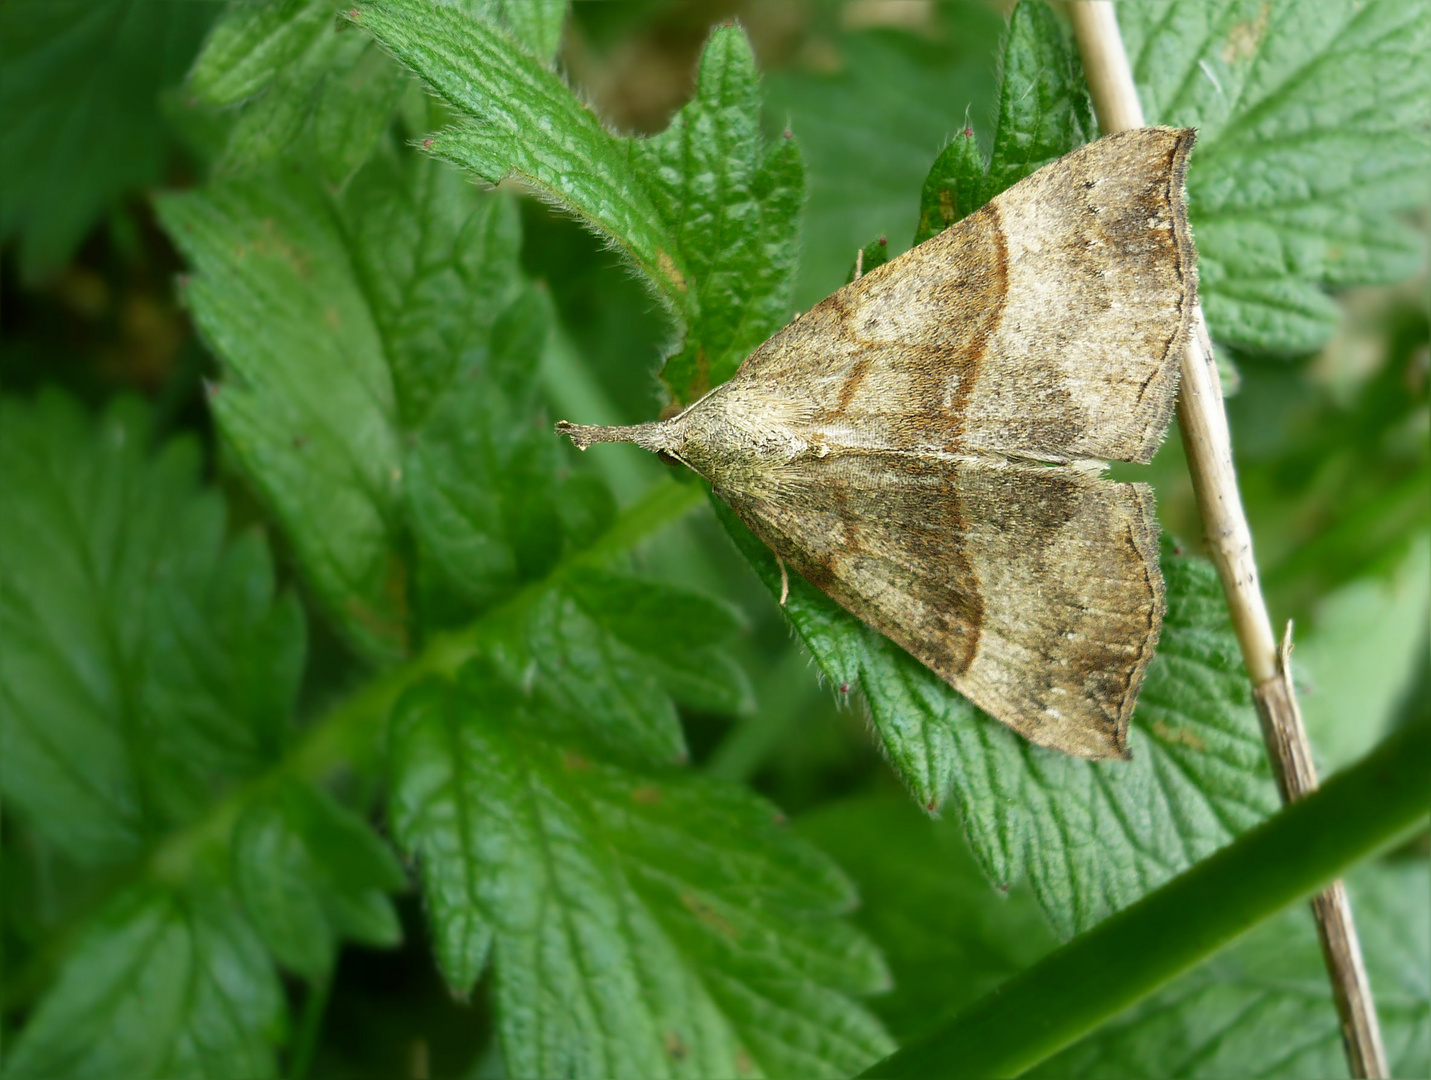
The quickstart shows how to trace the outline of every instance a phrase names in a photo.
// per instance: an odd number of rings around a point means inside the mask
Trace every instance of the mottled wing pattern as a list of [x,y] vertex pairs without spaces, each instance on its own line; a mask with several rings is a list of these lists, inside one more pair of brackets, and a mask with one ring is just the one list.
[[1157,569],[1152,493],[1143,485],[1108,483],[1077,469],[971,462],[900,454],[855,452],[800,456],[778,472],[763,474],[760,484],[717,487],[717,492],[773,551],[843,606],[900,645],[982,708],[1036,743],[1094,759],[1127,755],[1127,724],[1162,623],[1163,585]]
[[1178,363],[1195,301],[1195,253],[1180,193],[1195,133],[1191,129],[1145,128],[1105,137],[1038,171],[950,229],[829,296],[752,354],[728,386],[733,393],[784,400],[784,421],[807,429],[813,441],[862,448],[979,452],[1054,461],[1088,458],[1142,462],[1150,459],[1166,428],[1176,388]]

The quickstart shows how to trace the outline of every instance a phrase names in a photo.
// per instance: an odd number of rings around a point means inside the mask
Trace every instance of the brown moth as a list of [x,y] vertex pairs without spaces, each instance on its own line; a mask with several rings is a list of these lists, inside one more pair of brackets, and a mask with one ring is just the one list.
[[631,441],[694,468],[774,554],[855,615],[897,643],[982,709],[1034,742],[1085,758],[1127,757],[1127,725],[1161,630],[1164,603],[1152,490],[1099,477],[1106,460],[1147,463],[1165,434],[1196,294],[1195,253],[1184,206],[1183,183],[1194,131],[1147,127],[1107,136],[1042,168],[941,234],[840,289],[773,336],[747,358],[733,378],[668,420],[625,427],[557,425],[582,450],[596,441]]

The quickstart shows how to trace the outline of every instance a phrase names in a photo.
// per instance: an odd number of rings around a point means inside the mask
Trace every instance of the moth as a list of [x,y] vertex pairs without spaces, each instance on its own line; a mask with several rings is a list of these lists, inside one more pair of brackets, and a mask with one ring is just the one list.
[[1147,463],[1166,432],[1196,297],[1196,258],[1182,191],[1194,130],[1151,127],[1111,134],[1041,168],[944,232],[844,286],[753,351],[733,377],[668,420],[623,427],[557,425],[581,450],[596,442],[629,441],[692,467],[782,562],[904,649],[990,715],[1035,743],[1086,758],[1128,757],[1128,723],[1159,636],[1165,608],[1152,489],[1141,483],[1115,483],[1100,476],[1108,461]]

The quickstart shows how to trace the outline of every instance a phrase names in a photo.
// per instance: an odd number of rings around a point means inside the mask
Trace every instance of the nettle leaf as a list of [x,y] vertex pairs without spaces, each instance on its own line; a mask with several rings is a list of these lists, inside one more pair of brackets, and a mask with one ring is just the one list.
[[286,735],[305,655],[305,621],[293,595],[275,595],[272,565],[265,544],[252,532],[227,541],[223,500],[199,487],[199,448],[187,439],[171,442],[151,457],[148,415],[135,401],[119,401],[94,425],[67,398],[49,394],[33,402],[0,402],[0,469],[7,481],[0,505],[0,625],[6,645],[0,652],[0,732],[5,746],[4,793],[48,840],[84,865],[133,859],[151,838],[198,815],[223,788],[258,771],[278,754]]
[[567,0],[467,0],[463,5],[467,10],[506,26],[516,40],[537,57],[549,65],[553,62],[559,49],[568,6]]
[[339,940],[345,937],[376,947],[396,946],[402,937],[397,915],[387,894],[402,889],[407,882],[402,867],[369,825],[324,793],[305,784],[287,780],[270,795],[250,803],[235,827],[232,848],[234,882],[260,938],[279,961],[295,972],[315,980],[332,971]]
[[18,238],[20,273],[34,280],[59,269],[98,220],[115,207],[124,195],[158,182],[163,176],[172,142],[159,112],[159,92],[178,83],[214,12],[208,4],[157,5],[115,0],[15,0],[0,7],[0,173],[5,177],[0,202],[0,236]]
[[780,327],[788,315],[804,186],[803,164],[792,138],[765,148],[759,129],[759,94],[753,57],[745,33],[734,27],[717,28],[703,53],[695,97],[662,135],[645,141],[612,135],[551,70],[519,47],[500,26],[429,0],[390,0],[358,8],[354,18],[415,72],[464,119],[422,141],[425,149],[494,183],[513,176],[617,246],[672,312],[680,340],[664,375],[676,400],[685,402],[731,375],[746,353]]
[[988,162],[983,162],[972,127],[965,127],[936,158],[922,189],[916,244],[944,230],[1030,174],[1097,136],[1079,58],[1061,23],[1045,3],[1027,0],[1014,7],[1004,43],[996,129]]
[[[568,556],[593,541],[615,516],[611,494],[593,476],[560,477],[560,446],[540,412],[538,366],[552,319],[550,302],[520,274],[520,225],[511,199],[479,193],[456,171],[422,158],[379,155],[336,197],[300,173],[224,181],[201,192],[163,199],[160,215],[198,269],[187,293],[196,318],[225,365],[225,379],[210,397],[222,431],[288,533],[312,588],[350,638],[378,659],[401,655],[411,647],[409,633],[461,626],[528,583],[543,581]],[[632,647],[630,630],[604,621],[599,604],[630,599],[589,594],[587,611],[569,590],[546,591],[522,612],[511,633],[491,639],[513,678],[532,684],[581,729],[596,734],[613,751],[660,763],[685,758],[685,744],[671,698],[722,711],[743,709],[751,698],[748,684],[717,643],[730,625],[729,615],[710,608],[701,649]],[[658,592],[679,607],[685,594]]]
[[[859,621],[797,575],[791,575],[785,613],[825,676],[842,695],[860,689],[885,753],[916,799],[932,812],[952,793],[974,853],[990,879],[1001,889],[1027,878],[1055,929],[1068,937],[1134,901],[1273,811],[1277,805],[1252,703],[1216,574],[1201,560],[1164,555],[1169,605],[1157,654],[1149,669],[1130,734],[1133,761],[1089,762],[1034,746],[980,711],[903,650]],[[721,518],[774,596],[780,593],[780,571],[773,555],[722,506]]]
[[252,170],[291,148],[306,131],[311,134],[302,144],[313,152],[327,179],[336,186],[345,182],[368,157],[393,115],[404,86],[402,72],[363,36],[348,31],[336,18],[334,0],[286,0],[261,5],[237,0],[217,22],[189,73],[188,88],[196,103],[216,107],[237,107],[221,162],[229,170]]
[[948,143],[936,158],[925,180],[921,194],[919,222],[913,243],[919,244],[943,231],[981,207],[986,168],[973,127],[966,127]]
[[512,1075],[847,1075],[873,1061],[891,1045],[878,1023],[848,997],[880,989],[888,980],[877,952],[841,918],[855,900],[846,879],[822,856],[778,827],[776,811],[747,792],[676,769],[647,775],[595,760],[579,747],[543,737],[543,719],[521,695],[488,672],[468,668],[456,685],[431,683],[413,690],[398,704],[390,731],[393,832],[419,862],[441,966],[454,991],[468,992],[490,958],[506,1067]]
[[[1339,1023],[1313,921],[1306,907],[1300,906],[1285,913],[1029,1074],[1048,1077],[1104,1077],[1155,1076],[1288,1078],[1345,1075],[1346,1064]],[[1431,942],[1426,915],[1431,905],[1431,884],[1424,861],[1367,866],[1352,874],[1348,885],[1392,1076],[1426,1075],[1431,1067]]]
[[[349,637],[372,656],[392,656],[406,651],[413,600],[401,546],[408,512],[416,517],[419,547],[432,562],[419,575],[438,591],[453,584],[464,597],[482,599],[517,580],[511,536],[501,536],[507,562],[492,574],[470,566],[463,577],[450,572],[448,517],[466,515],[476,532],[493,525],[473,503],[497,477],[518,493],[522,478],[501,471],[518,452],[508,441],[521,426],[537,431],[529,393],[545,333],[547,311],[518,271],[519,229],[508,201],[483,197],[455,174],[433,163],[384,155],[371,161],[339,197],[292,172],[225,182],[159,203],[163,220],[198,271],[185,293],[198,322],[225,365],[225,378],[210,397],[216,417],[247,471],[291,536],[309,582]],[[465,443],[452,430],[524,404],[527,416],[480,427]],[[474,467],[484,470],[455,479],[459,491],[443,487],[448,474]]]
[[1021,179],[1096,136],[1091,106],[1077,51],[1049,6],[1037,0],[1026,0],[1014,8],[1002,56],[998,119],[980,206]]
[[567,588],[585,611],[598,621],[609,635],[639,657],[646,670],[681,703],[722,713],[739,713],[753,709],[753,693],[742,668],[720,647],[745,628],[739,610],[710,596],[657,581],[604,571],[588,570],[568,578]]
[[235,180],[158,201],[161,219],[196,271],[183,294],[214,351],[224,361],[224,381],[211,388],[210,404],[221,430],[292,540],[311,587],[349,633],[369,654],[394,654],[404,649],[407,628],[401,566],[392,550],[401,494],[401,450],[396,423],[397,401],[382,334],[354,268],[351,239],[333,205],[315,183],[275,175],[262,180]]
[[582,219],[593,230],[612,239],[675,312],[683,312],[686,276],[672,235],[633,170],[626,142],[609,133],[553,72],[525,51],[498,25],[431,0],[397,0],[391,4],[358,7],[355,17],[390,51],[420,75],[438,95],[460,114],[478,116],[483,122],[457,126],[423,140],[423,149],[472,171],[492,184],[512,175]]
[[586,568],[568,574],[561,583],[519,614],[511,632],[497,635],[488,657],[512,683],[530,688],[551,723],[560,718],[565,736],[596,740],[610,756],[638,763],[664,765],[686,761],[687,751],[675,702],[724,714],[747,713],[754,705],[748,677],[724,646],[744,627],[737,611],[710,596],[619,572]]
[[669,360],[662,376],[684,402],[729,379],[746,356],[785,322],[790,306],[798,244],[799,211],[804,192],[804,170],[799,151],[788,131],[767,153],[760,129],[760,94],[754,58],[747,37],[732,27],[714,32],[700,60],[695,95],[661,135],[631,143],[640,172],[685,259],[694,315],[691,335],[682,351]]
[[202,102],[217,106],[236,105],[271,86],[283,70],[307,53],[330,25],[333,5],[319,0],[278,0],[268,3],[235,3],[217,20],[189,74],[189,90]]
[[915,208],[908,197],[928,171],[930,159],[953,133],[975,120],[981,125],[994,104],[995,85],[988,70],[1006,24],[999,10],[985,5],[941,4],[925,9],[932,23],[922,32],[904,32],[887,26],[858,30],[843,25],[839,36],[818,39],[822,47],[834,46],[839,52],[817,64],[813,48],[806,63],[785,64],[766,75],[766,117],[786,121],[799,135],[800,147],[809,164],[809,194],[795,296],[797,310],[806,309],[840,286],[854,250],[870,238],[883,234],[894,242],[893,255],[901,253],[901,241],[915,229]]
[[1424,205],[1431,162],[1431,70],[1424,60],[1431,47],[1431,10],[1393,0],[1306,5],[1278,1],[1222,0],[1119,7],[1118,15],[1149,122],[1198,126],[1200,135],[1186,186],[1199,250],[1201,297],[1213,336],[1230,343],[1283,352],[1315,351],[1329,338],[1339,317],[1325,287],[1397,281],[1415,273],[1424,260],[1424,238],[1400,219],[1399,212]]
[[267,1077],[279,1075],[272,1047],[283,1031],[284,994],[275,969],[259,939],[226,895],[201,889],[179,892],[144,886],[120,895],[100,913],[62,965],[57,981],[7,1055],[6,1075],[64,1079],[102,1076],[226,1076]]
[[[147,411],[132,399],[115,402],[96,424],[67,398],[49,393],[32,402],[0,399],[0,744],[5,798],[55,850],[82,867],[135,862],[181,827],[199,827],[216,802],[278,762],[289,743],[305,651],[304,616],[294,596],[276,595],[271,560],[264,541],[252,531],[228,539],[220,494],[200,487],[198,446],[183,438],[155,448]],[[105,908],[65,958],[55,986],[32,1015],[7,1066],[15,1075],[270,1075],[283,1002],[266,944],[283,961],[304,975],[324,971],[341,936],[380,946],[398,940],[397,919],[385,894],[403,887],[404,873],[375,831],[328,796],[293,781],[250,803],[235,836],[233,880],[203,871],[203,883],[188,879],[182,889],[138,888]],[[171,880],[200,877],[193,865],[171,862],[156,875]]]

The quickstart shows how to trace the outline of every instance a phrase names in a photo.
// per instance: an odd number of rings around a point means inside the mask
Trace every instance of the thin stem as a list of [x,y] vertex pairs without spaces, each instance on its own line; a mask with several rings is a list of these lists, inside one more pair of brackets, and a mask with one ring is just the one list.
[[[1209,554],[1219,573],[1254,694],[1265,740],[1284,803],[1293,802],[1316,790],[1317,778],[1289,670],[1290,626],[1279,650],[1260,588],[1250,532],[1238,489],[1219,377],[1204,317],[1199,305],[1182,363],[1178,418]],[[1348,1061],[1353,1077],[1384,1077],[1388,1075],[1384,1048],[1347,895],[1339,880],[1315,897],[1312,906],[1341,1021]],[[1074,0],[1068,8],[1103,134],[1140,126],[1145,122],[1112,3],[1107,0]]]
[[1420,723],[1393,734],[1363,760],[1331,778],[1322,789],[1290,805],[1163,886],[1053,952],[959,1014],[927,1038],[911,1042],[864,1074],[879,1077],[1007,1077],[1019,1075],[1095,1030],[1110,1017],[1171,981],[1267,918],[1309,893],[1360,859],[1392,843],[1422,822],[1431,807],[1431,788],[1423,780],[1431,750],[1431,725]]
[[334,978],[334,972],[330,970],[308,983],[296,1035],[293,1039],[288,1071],[288,1080],[305,1080],[317,1047],[321,1033]]

